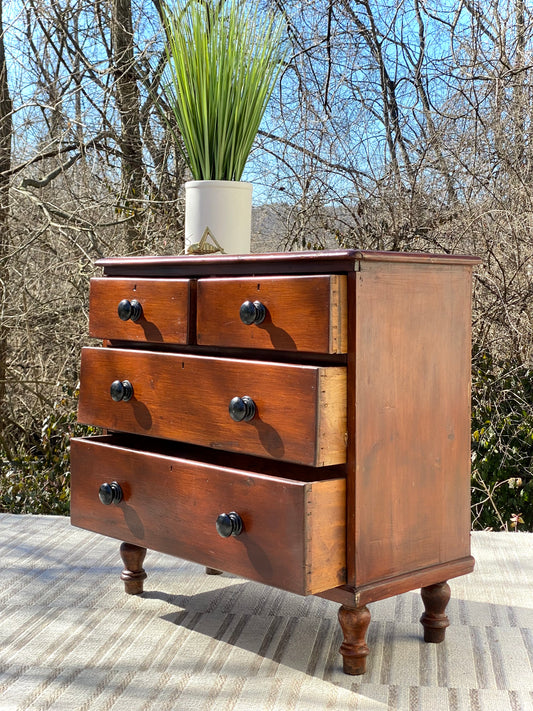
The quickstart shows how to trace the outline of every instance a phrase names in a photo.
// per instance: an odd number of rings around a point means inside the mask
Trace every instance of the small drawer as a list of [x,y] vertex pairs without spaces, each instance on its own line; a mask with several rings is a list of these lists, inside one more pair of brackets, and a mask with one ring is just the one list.
[[[313,466],[323,466],[344,463],[346,459],[346,369],[342,366],[308,366],[113,348],[83,348],[82,353],[80,379],[81,383],[78,416],[81,422],[115,430],[176,440],[224,450],[245,453]],[[115,402],[110,393],[112,382],[114,390]]]
[[347,316],[346,275],[318,275],[313,276],[202,279],[198,280],[197,315],[197,341],[201,345],[266,349],[332,354],[347,353]]
[[158,343],[185,344],[189,343],[190,317],[190,281],[186,279],[138,279],[92,278],[90,285],[89,334],[94,337],[103,339]]
[[[231,467],[185,457],[171,455],[155,449],[136,450],[123,445],[115,445],[115,436],[90,439],[73,439],[71,443],[72,474],[71,519],[73,525],[189,560],[300,594],[313,594],[345,584],[346,493],[345,480],[334,471],[287,467],[288,477],[267,475],[253,469],[237,469],[239,457],[231,457]],[[237,513],[242,525],[241,533],[220,537],[216,526],[218,516]],[[120,487],[121,501],[103,505],[98,497],[101,484],[115,482]],[[309,475],[315,475],[318,480],[306,480]]]

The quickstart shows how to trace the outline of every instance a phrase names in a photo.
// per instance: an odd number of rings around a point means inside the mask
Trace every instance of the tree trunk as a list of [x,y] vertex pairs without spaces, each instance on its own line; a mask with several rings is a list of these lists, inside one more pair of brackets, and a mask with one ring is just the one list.
[[12,102],[9,92],[6,61],[4,47],[4,34],[2,16],[3,2],[0,0],[0,428],[4,420],[4,408],[6,385],[7,331],[5,316],[6,286],[8,273],[7,264],[7,258],[9,241],[9,226],[8,222],[9,208],[9,173],[11,166],[12,112]]
[[113,0],[112,6],[113,12],[111,26],[116,100],[121,122],[121,134],[120,141],[122,168],[122,197],[124,213],[129,218],[126,224],[126,238],[129,251],[136,252],[142,250],[143,242],[136,215],[142,210],[143,176],[142,145],[139,126],[140,114],[140,103],[134,54],[131,0]]

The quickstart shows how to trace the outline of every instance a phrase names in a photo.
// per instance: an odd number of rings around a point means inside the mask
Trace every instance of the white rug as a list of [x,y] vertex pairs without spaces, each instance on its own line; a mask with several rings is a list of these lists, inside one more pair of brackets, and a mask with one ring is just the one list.
[[473,533],[473,553],[478,563],[473,574],[450,581],[453,595],[447,610],[451,624],[442,645],[424,645],[419,620],[423,607],[416,591],[371,605],[372,619],[368,634],[368,673],[361,677],[344,676],[338,648],[341,642],[336,604],[317,598],[303,598],[227,575],[209,577],[200,566],[149,551],[144,566],[148,574],[143,596],[125,596],[119,576],[122,569],[118,542],[74,528],[66,518],[0,515],[0,710],[49,709],[71,711],[137,710],[298,711],[337,709],[420,711],[533,711],[533,534]]

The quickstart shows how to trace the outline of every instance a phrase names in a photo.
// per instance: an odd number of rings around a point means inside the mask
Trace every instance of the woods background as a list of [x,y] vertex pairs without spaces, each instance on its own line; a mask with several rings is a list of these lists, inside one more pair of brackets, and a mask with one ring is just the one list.
[[[254,250],[320,249],[325,246],[476,254],[485,260],[475,276],[473,366],[473,525],[478,528],[533,530],[533,430],[531,357],[533,341],[533,45],[532,2],[522,0],[264,0],[285,14],[291,53],[245,176],[255,185]],[[184,163],[169,126],[159,118],[154,101],[162,95],[164,55],[157,0],[0,0],[0,511],[68,513],[68,438],[82,429],[75,422],[79,352],[86,339],[88,284],[98,256],[179,253],[182,249]]]

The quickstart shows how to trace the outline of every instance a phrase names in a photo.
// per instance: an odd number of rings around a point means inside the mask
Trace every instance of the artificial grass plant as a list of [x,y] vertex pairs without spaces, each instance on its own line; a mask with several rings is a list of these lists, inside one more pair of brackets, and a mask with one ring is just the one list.
[[176,0],[163,4],[163,20],[166,33],[168,62],[166,74],[165,95],[180,132],[190,170],[195,180],[240,180],[248,157],[284,60],[282,19],[259,10],[257,2],[249,0]]

